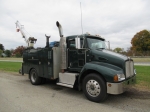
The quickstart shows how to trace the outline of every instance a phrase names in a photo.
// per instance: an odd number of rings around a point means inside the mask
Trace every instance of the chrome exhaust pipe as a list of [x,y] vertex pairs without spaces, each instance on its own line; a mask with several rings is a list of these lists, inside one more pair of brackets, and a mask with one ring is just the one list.
[[63,37],[63,32],[61,24],[57,21],[56,23],[56,27],[57,26],[59,31],[60,37]]
[[49,47],[49,40],[50,36],[47,36],[45,33],[46,41],[46,47]]
[[56,25],[58,28],[60,36],[60,46],[59,44],[60,50],[60,55],[61,53],[60,57],[61,61],[60,63],[60,67],[63,74],[65,71],[66,68],[67,70],[67,62],[66,55],[67,57],[66,52],[66,37],[63,37],[63,33],[61,24],[60,24],[57,20]]

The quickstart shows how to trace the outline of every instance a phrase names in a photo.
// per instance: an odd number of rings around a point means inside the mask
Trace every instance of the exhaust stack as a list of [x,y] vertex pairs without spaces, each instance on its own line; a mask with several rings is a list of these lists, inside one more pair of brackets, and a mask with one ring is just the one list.
[[59,31],[60,37],[63,37],[63,32],[61,24],[57,21],[56,23],[56,27],[57,26]]
[[66,52],[66,37],[63,37],[63,33],[61,24],[60,24],[57,20],[56,25],[58,28],[60,36],[60,43],[59,48],[60,46],[60,52],[61,56],[60,54],[61,58],[60,56],[61,61],[61,65],[60,63],[61,67],[60,67],[63,74],[65,71],[66,68],[67,70],[67,62],[66,55],[67,57]]
[[49,47],[49,40],[50,36],[47,36],[45,33],[46,41],[46,47]]

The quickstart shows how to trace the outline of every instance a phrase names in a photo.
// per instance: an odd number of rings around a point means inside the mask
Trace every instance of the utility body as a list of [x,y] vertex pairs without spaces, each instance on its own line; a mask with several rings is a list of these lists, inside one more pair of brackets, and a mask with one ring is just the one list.
[[[73,88],[77,87],[78,89],[83,91],[86,97],[90,100],[96,102],[100,102],[106,99],[108,94],[120,94],[124,92],[124,88],[128,85],[135,83],[136,79],[136,75],[134,67],[134,63],[132,59],[128,58],[128,57],[111,51],[107,49],[106,50],[105,39],[97,35],[92,35],[88,34],[78,35],[63,37],[61,25],[57,21],[57,25],[60,33],[60,40],[59,45],[54,45],[50,47],[49,44],[49,37],[47,37],[46,48],[27,48],[23,53],[22,74],[29,74],[30,81],[34,85],[42,84],[47,79],[58,80],[56,84],[62,86]],[[62,62],[64,65],[67,68],[62,68]],[[61,41],[61,38],[65,38],[64,41]]]

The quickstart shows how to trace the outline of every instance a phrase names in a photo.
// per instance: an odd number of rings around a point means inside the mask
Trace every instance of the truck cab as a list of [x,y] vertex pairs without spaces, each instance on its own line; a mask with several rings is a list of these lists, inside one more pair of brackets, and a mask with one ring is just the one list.
[[[94,73],[100,76],[104,81],[106,85],[107,91],[107,93],[112,94],[120,94],[124,92],[124,85],[128,84],[129,85],[135,83],[136,79],[136,73],[134,67],[134,63],[132,59],[128,57],[111,51],[107,49],[105,43],[105,39],[99,36],[95,36],[88,34],[83,35],[79,36],[74,36],[67,37],[67,41],[68,45],[67,44],[68,58],[68,71],[71,72],[79,72],[79,75],[78,80],[80,85],[82,83],[84,78],[88,76],[86,75],[89,74]],[[78,37],[80,40],[80,44],[81,44],[80,48],[77,48],[75,38],[77,38]],[[81,87],[82,89],[84,88],[82,87]]]
[[[95,55],[92,55],[92,51],[98,49],[105,49],[106,45],[105,44],[105,40],[103,38],[96,36],[91,36],[88,34],[83,35],[78,36],[78,35],[73,36],[69,36],[66,38],[67,44],[68,60],[68,71],[73,71],[80,72],[84,65],[89,62],[94,61],[94,57],[93,56]],[[76,38],[78,37],[79,43],[78,45],[80,46],[78,49]]]

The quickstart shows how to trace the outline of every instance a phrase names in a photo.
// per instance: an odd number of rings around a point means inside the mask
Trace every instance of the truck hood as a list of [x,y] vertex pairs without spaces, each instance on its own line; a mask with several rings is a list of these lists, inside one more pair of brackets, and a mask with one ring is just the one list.
[[129,58],[127,56],[123,55],[110,51],[103,49],[100,49],[96,50],[92,50],[92,58],[93,56],[92,61],[96,61],[108,63],[119,67],[122,68],[124,68],[125,64],[125,61]]

